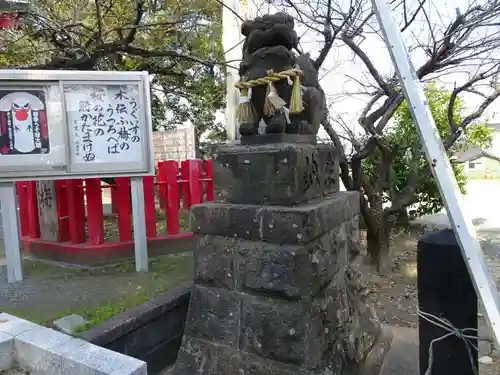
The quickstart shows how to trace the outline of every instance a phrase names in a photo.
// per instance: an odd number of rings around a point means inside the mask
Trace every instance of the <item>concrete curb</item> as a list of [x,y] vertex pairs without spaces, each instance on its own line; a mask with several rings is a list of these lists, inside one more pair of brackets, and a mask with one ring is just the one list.
[[40,375],[48,374],[63,375],[61,374],[82,375],[96,374],[109,375],[115,374],[126,375],[147,375],[146,363],[137,359],[105,349],[87,342],[56,331],[13,316],[2,312],[0,316],[0,371],[6,371],[16,366]]

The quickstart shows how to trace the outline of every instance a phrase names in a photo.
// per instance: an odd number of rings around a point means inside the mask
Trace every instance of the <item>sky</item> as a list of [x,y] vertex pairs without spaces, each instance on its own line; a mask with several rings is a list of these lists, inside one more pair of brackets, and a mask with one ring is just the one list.
[[[333,48],[326,60],[320,73],[321,80],[320,82],[329,100],[331,113],[345,125],[357,133],[362,131],[357,123],[357,119],[369,97],[353,94],[360,91],[361,86],[358,82],[366,82],[366,69],[361,61],[353,56],[352,52],[347,47],[337,44]],[[381,73],[389,76],[393,74],[394,69],[384,42],[378,35],[365,33],[365,38],[361,45],[363,49]],[[429,0],[427,10],[431,23],[439,25],[456,16],[456,8],[466,10],[471,0]],[[316,56],[322,44],[318,35],[296,26],[297,33],[301,38],[301,46],[305,52],[311,52],[312,57]],[[423,20],[416,19],[418,23],[405,38],[405,42],[409,48],[414,46],[417,40],[425,40],[429,35]],[[248,0],[248,17],[276,11],[259,0]],[[463,82],[464,76],[453,75],[440,80],[440,84],[444,87],[452,89],[455,82]],[[472,109],[478,105],[480,98],[474,95],[463,97],[468,107]],[[412,63],[417,67],[424,61],[425,55],[421,53],[411,53]],[[245,11],[238,0],[224,2],[233,9],[239,9],[239,14],[244,15]],[[494,114],[500,107],[499,101],[491,105],[485,116],[490,118],[499,116]],[[225,39],[225,45],[235,45],[235,28],[233,24],[232,42]],[[241,49],[240,47],[232,51],[233,59]],[[320,136],[326,137],[324,130],[320,130]],[[342,4],[349,0],[341,0],[336,3]],[[337,124],[337,130],[342,131]]]

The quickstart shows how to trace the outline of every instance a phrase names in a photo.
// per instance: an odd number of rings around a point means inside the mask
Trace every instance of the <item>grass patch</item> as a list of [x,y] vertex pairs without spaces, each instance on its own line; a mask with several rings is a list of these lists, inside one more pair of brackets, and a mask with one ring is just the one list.
[[[116,300],[111,300],[100,305],[95,309],[83,311],[79,314],[83,316],[90,322],[85,325],[76,329],[80,332],[86,330],[96,325],[101,324],[115,315],[126,310],[144,303],[150,299],[157,296],[173,287],[181,285],[190,282],[193,276],[193,259],[191,255],[182,254],[175,256],[165,256],[154,259],[150,262],[150,271],[151,275],[143,282],[138,283],[135,293],[129,293],[126,297]],[[128,263],[114,267],[114,272],[125,273],[135,272],[135,263]]]
[[[1,309],[5,312],[31,321],[42,325],[51,326],[53,321],[70,314],[77,314],[85,317],[90,322],[83,327],[78,327],[78,331],[83,331],[103,322],[123,311],[141,304],[154,297],[175,287],[191,282],[193,277],[194,262],[191,252],[185,253],[164,255],[150,259],[150,271],[146,273],[135,273],[135,262],[125,263],[113,266],[91,269],[81,269],[65,268],[24,259],[26,274],[37,278],[41,277],[55,280],[54,284],[79,281],[77,285],[89,286],[88,297],[83,301],[77,299],[73,300],[60,300],[56,305],[53,301],[50,305],[31,309],[27,308],[13,308]],[[92,288],[98,288],[99,295],[107,297],[97,303],[93,300]]]
[[[192,281],[194,265],[191,253],[164,255],[150,259],[149,273],[135,273],[135,265],[134,261],[111,266],[92,268],[64,267],[60,265],[23,258],[23,272],[26,279],[20,290],[29,284],[28,289],[38,290],[38,284],[47,283],[54,284],[52,288],[40,287],[40,293],[37,297],[36,308],[25,308],[29,303],[15,303],[16,307],[1,308],[0,310],[42,325],[51,326],[53,321],[62,317],[72,314],[77,314],[85,317],[90,322],[83,327],[79,327],[80,332],[103,322],[123,311],[136,306],[172,288]],[[118,216],[107,216],[104,220],[105,241],[119,241]],[[78,296],[57,297],[59,284],[63,286],[70,284],[84,293],[74,293]],[[167,233],[166,224],[166,214],[158,209],[156,213],[157,234]],[[187,211],[181,210],[179,215],[180,225],[180,232],[189,232],[189,215]],[[11,298],[11,293],[3,297]]]

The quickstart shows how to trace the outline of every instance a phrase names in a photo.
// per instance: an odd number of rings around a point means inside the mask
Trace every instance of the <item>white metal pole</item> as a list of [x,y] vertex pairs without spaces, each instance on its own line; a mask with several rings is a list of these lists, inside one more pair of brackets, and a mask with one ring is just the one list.
[[241,33],[241,19],[251,19],[264,13],[269,13],[270,9],[269,1],[261,0],[225,0],[223,3],[223,48],[225,52],[225,60],[231,67],[227,67],[226,90],[226,110],[225,114],[226,128],[229,141],[234,141],[240,138],[236,116],[236,111],[239,101],[239,92],[234,86],[239,79],[238,73],[237,69],[242,58],[242,50],[244,37]]
[[23,281],[21,257],[17,205],[16,201],[15,182],[9,182],[0,184],[0,202],[4,240],[5,254],[7,266],[7,278],[9,283]]
[[476,232],[472,222],[464,213],[461,207],[463,199],[450,163],[438,132],[422,87],[413,67],[398,26],[392,15],[392,10],[387,0],[372,0],[390,54],[399,76],[416,126],[420,134],[421,141],[444,202],[447,208],[448,216],[462,250],[462,253],[477,292],[483,303],[497,343],[500,344],[500,308],[498,291],[485,261],[481,246],[476,237]]
[[148,271],[148,250],[147,241],[144,196],[143,180],[142,177],[131,177],[131,186],[132,210],[133,218],[134,238],[135,254],[136,272],[144,272]]
[[223,33],[222,40],[225,53],[225,60],[228,65],[226,68],[227,73],[226,80],[226,105],[225,120],[226,129],[229,141],[234,141],[239,139],[238,126],[236,119],[236,109],[238,104],[239,96],[238,90],[234,87],[238,79],[238,73],[237,69],[242,56],[242,48],[241,21],[236,14],[240,14],[240,0],[225,0],[223,8]]

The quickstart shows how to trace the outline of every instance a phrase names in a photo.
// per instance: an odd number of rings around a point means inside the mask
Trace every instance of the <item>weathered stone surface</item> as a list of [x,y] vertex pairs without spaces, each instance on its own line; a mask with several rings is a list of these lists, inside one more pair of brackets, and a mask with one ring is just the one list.
[[295,205],[312,199],[323,198],[339,191],[339,172],[338,151],[330,146],[321,145],[317,146],[305,144],[271,144],[256,146],[224,146],[219,148],[213,168],[213,174],[216,199],[222,201],[235,204],[260,204],[283,205]]
[[293,365],[280,363],[251,354],[235,350],[232,348],[217,345],[204,340],[186,337],[180,350],[174,371],[174,375],[236,375],[240,374],[251,375],[312,375],[314,373]]
[[195,273],[195,282],[219,288],[226,288],[232,290],[236,288],[236,255],[234,250],[239,246],[237,242],[241,241],[236,238],[232,238],[210,235],[200,236],[196,250],[194,252],[196,268]]
[[302,368],[296,366],[270,360],[264,358],[260,356],[240,351],[235,351],[229,348],[221,348],[217,364],[217,375],[231,375],[235,374],[256,375],[313,375],[313,373]]
[[206,203],[198,205],[192,207],[190,227],[194,233],[219,235],[229,237],[237,237],[249,240],[255,240],[283,244],[306,244],[326,232],[337,227],[342,223],[357,216],[359,212],[359,196],[357,192],[339,192],[324,200],[305,203],[296,207],[245,205],[238,205],[219,203]]
[[318,364],[318,353],[323,349],[317,346],[321,343],[318,339],[322,332],[320,311],[306,302],[279,301],[249,296],[243,300],[241,319],[240,349],[246,352],[256,354],[277,361],[297,365],[303,365],[307,368],[315,368]]
[[337,272],[346,268],[348,261],[348,243],[360,240],[355,238],[360,233],[352,230],[353,220],[348,220],[337,227],[324,234],[306,245],[283,245],[225,237],[209,235],[201,237],[195,254],[196,258],[196,281],[209,285],[235,290],[255,292],[260,294],[267,293],[274,296],[281,294],[286,298],[300,298],[313,296],[331,280]]
[[217,359],[220,353],[220,346],[216,345],[204,340],[195,339],[191,337],[185,336],[180,350],[179,351],[174,371],[174,375],[216,375]]
[[314,301],[318,308],[322,313],[324,334],[320,339],[325,341],[323,345],[329,347],[330,351],[322,353],[322,368],[333,373],[350,373],[345,368],[354,369],[360,367],[381,331],[380,324],[370,305],[365,300],[367,290],[363,282],[363,277],[356,268],[349,266],[345,274],[338,274],[323,291],[323,295]]
[[207,288],[196,284],[191,295],[190,306],[187,319],[185,333],[193,337],[210,340],[212,342],[229,346],[236,347],[238,343],[238,339],[241,307],[241,296],[237,293],[221,289]]

